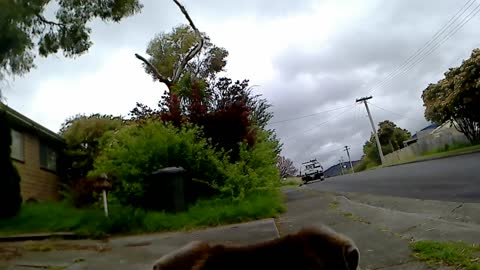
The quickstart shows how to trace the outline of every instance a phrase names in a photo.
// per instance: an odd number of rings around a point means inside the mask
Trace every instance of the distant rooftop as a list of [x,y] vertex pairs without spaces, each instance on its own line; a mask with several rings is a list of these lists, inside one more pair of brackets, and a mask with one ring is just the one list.
[[432,129],[434,129],[440,126],[440,125],[434,122],[420,130],[421,131]]

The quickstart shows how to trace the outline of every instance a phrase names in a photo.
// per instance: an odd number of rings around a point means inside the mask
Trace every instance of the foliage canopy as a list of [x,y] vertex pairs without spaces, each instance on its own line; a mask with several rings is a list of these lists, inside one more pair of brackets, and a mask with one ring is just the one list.
[[422,96],[425,108],[425,117],[429,120],[440,123],[451,121],[457,130],[461,132],[468,138],[471,143],[476,143],[480,142],[480,49],[475,49],[471,54],[470,58],[463,61],[459,67],[451,68],[444,74],[444,78],[433,84],[431,84],[423,91]]
[[[91,28],[87,25],[91,20],[98,18],[104,21],[118,22],[124,18],[140,12],[142,6],[138,0],[113,0],[79,1],[23,0],[1,0],[0,5],[0,49],[0,79],[5,75],[21,75],[27,73],[34,65],[34,60],[37,55],[45,56],[62,51],[64,56],[73,57],[85,53],[92,44],[90,38]],[[50,16],[50,12],[55,15]],[[56,17],[54,19],[48,17]]]

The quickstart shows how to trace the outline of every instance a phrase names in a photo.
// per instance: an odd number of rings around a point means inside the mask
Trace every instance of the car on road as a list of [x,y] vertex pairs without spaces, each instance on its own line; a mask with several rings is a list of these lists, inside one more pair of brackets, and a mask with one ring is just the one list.
[[304,183],[308,183],[310,181],[316,180],[320,179],[322,182],[325,178],[323,168],[320,163],[315,159],[308,161],[301,164],[304,166],[304,172],[302,175],[302,179]]

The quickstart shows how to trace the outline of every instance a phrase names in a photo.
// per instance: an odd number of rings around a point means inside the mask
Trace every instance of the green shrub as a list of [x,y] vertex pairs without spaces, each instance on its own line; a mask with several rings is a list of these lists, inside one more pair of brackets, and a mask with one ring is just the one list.
[[185,126],[180,129],[158,122],[150,121],[140,126],[136,125],[126,126],[116,132],[107,132],[101,141],[100,155],[95,161],[95,169],[90,174],[91,176],[98,175],[103,172],[113,175],[115,179],[112,184],[114,194],[122,203],[137,206],[142,206],[145,193],[145,182],[151,173],[162,168],[174,166],[180,166],[186,169],[191,177],[202,180],[212,186],[221,178],[224,161],[223,154],[215,151],[201,135],[199,130],[191,126]]
[[240,160],[232,164],[228,163],[225,166],[225,180],[219,188],[223,193],[231,196],[232,198],[241,199],[248,194],[256,190],[271,189],[278,186],[279,172],[276,166],[277,162],[277,156],[274,150],[274,142],[268,140],[267,134],[262,131],[257,131],[257,143],[251,148],[244,144],[240,144],[240,153],[239,151]]
[[361,161],[359,162],[354,167],[355,172],[358,172],[366,170],[367,166],[367,161],[365,159],[361,159],[363,160],[359,160]]
[[105,132],[119,129],[123,124],[122,118],[109,115],[92,114],[88,116],[84,115],[77,115],[66,120],[61,126],[60,133],[65,140],[66,144],[63,150],[62,157],[59,162],[59,172],[61,184],[61,193],[69,199],[75,206],[80,207],[88,206],[96,202],[93,185],[95,180],[86,178],[88,172],[92,170],[94,161],[99,153],[99,141]]
[[152,172],[165,167],[180,166],[186,169],[190,176],[221,192],[222,195],[235,199],[242,199],[248,194],[256,190],[271,189],[275,187],[279,178],[276,162],[275,145],[269,138],[266,132],[258,131],[255,145],[250,147],[245,143],[240,144],[239,161],[231,164],[225,153],[215,150],[207,140],[203,138],[199,129],[187,124],[179,129],[172,126],[157,122],[150,121],[140,126],[131,125],[114,132],[108,132],[102,139],[100,155],[95,162],[95,170],[89,174],[93,176],[104,172],[113,176],[117,179],[112,183],[114,196],[119,199],[122,204],[145,207],[145,189],[149,184],[145,181],[150,181],[148,177]]
[[12,140],[10,127],[4,111],[0,111],[0,166],[1,170],[0,187],[0,218],[4,218],[11,217],[17,214],[22,203],[22,200],[20,188],[20,177],[11,159],[11,146]]
[[354,171],[357,172],[358,172],[373,168],[380,165],[380,163],[375,160],[371,160],[367,157],[363,157],[359,163],[354,166]]

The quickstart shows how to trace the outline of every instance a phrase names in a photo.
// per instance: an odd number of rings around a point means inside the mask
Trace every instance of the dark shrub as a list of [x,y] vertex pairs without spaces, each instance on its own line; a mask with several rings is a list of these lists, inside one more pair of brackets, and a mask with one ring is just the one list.
[[95,180],[87,178],[84,178],[74,181],[70,184],[70,190],[69,190],[73,205],[76,207],[85,207],[90,205],[96,202],[97,200],[95,196]]
[[22,200],[20,188],[20,177],[11,160],[11,146],[12,140],[11,133],[11,129],[4,111],[0,111],[0,188],[0,218],[6,218],[14,216],[18,213],[22,203]]

